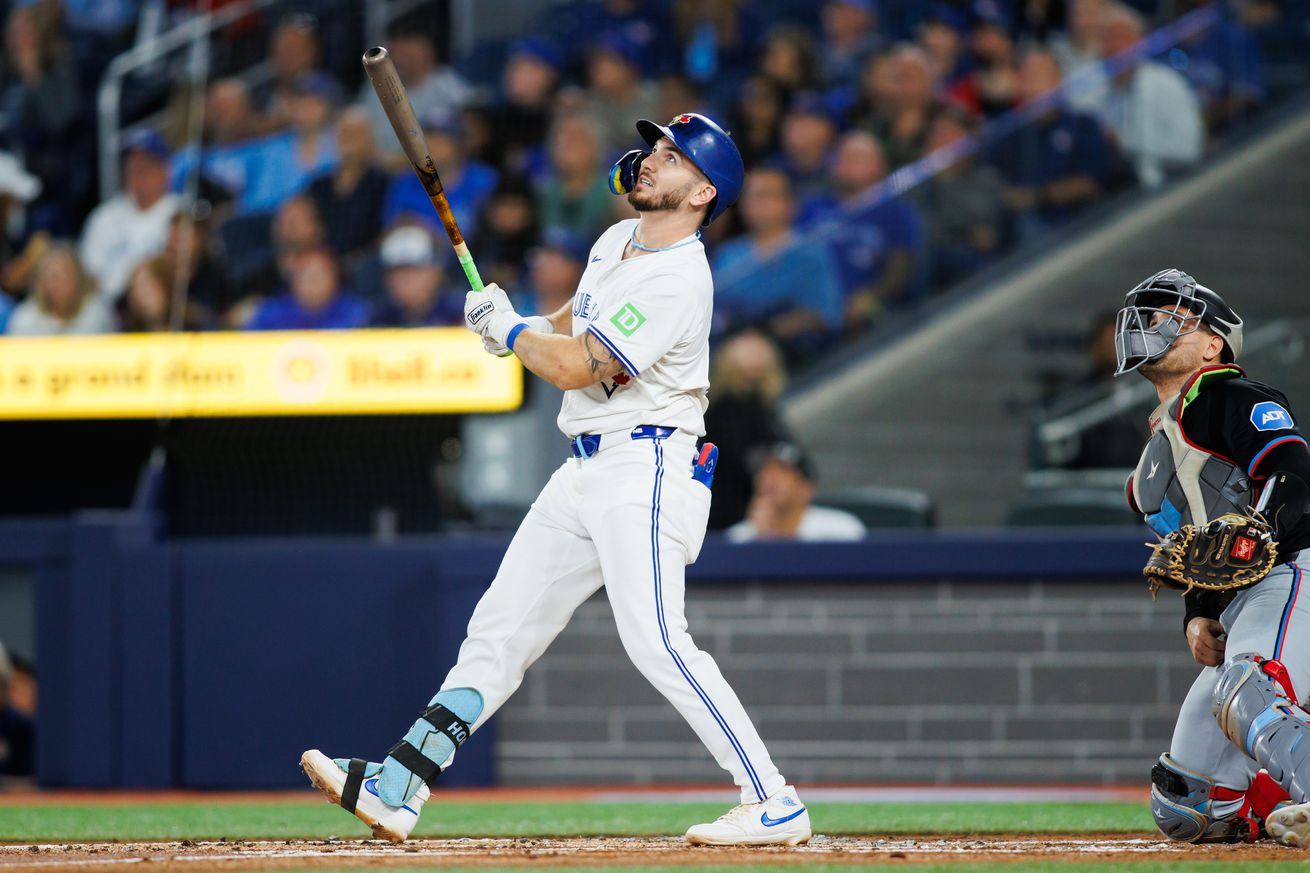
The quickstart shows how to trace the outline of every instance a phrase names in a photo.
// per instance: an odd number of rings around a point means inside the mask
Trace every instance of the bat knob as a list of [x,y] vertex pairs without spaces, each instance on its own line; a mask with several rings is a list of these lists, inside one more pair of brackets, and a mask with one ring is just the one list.
[[386,48],[381,46],[376,46],[367,50],[363,55],[362,62],[366,65],[373,65],[379,63],[388,57],[388,52]]

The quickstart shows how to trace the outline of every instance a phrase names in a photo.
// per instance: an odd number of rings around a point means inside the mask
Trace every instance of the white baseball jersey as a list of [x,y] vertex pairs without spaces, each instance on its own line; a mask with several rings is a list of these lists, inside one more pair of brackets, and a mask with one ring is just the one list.
[[585,388],[566,391],[557,424],[565,436],[626,430],[645,424],[672,426],[703,437],[709,378],[709,339],[713,302],[712,278],[703,245],[697,239],[666,251],[625,259],[621,258],[638,219],[628,219],[613,225],[596,241],[573,301],[573,336],[587,331],[613,353],[627,372]]

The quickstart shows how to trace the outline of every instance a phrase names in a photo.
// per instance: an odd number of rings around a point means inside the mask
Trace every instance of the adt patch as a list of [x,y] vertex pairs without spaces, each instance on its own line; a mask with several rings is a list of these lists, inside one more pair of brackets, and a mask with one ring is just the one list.
[[1277,403],[1270,401],[1257,403],[1252,409],[1250,420],[1254,427],[1259,431],[1273,431],[1293,428],[1295,425],[1288,411]]

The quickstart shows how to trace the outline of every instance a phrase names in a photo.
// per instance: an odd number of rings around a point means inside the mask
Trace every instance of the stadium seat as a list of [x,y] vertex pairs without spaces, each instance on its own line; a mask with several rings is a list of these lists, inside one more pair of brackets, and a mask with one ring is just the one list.
[[929,494],[916,490],[887,487],[863,486],[823,492],[815,497],[814,504],[845,511],[854,515],[869,528],[911,528],[932,527],[935,523],[935,507]]
[[1140,518],[1128,509],[1122,489],[1075,487],[1057,488],[1030,489],[1011,505],[1005,522],[1010,527],[1077,526],[1118,526],[1141,525]]

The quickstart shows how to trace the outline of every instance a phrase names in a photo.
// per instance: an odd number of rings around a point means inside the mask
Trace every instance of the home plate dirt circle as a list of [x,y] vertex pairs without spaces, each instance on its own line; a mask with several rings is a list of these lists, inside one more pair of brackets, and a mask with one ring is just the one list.
[[808,845],[794,848],[692,847],[676,837],[617,837],[414,840],[398,846],[375,840],[339,840],[213,841],[23,844],[0,845],[0,869],[83,870],[146,864],[151,871],[254,870],[397,866],[526,866],[831,863],[989,861],[1044,859],[1121,861],[1136,858],[1267,860],[1310,859],[1303,852],[1274,844],[1197,846],[1167,842],[1145,835],[1016,836],[956,837],[815,837]]

